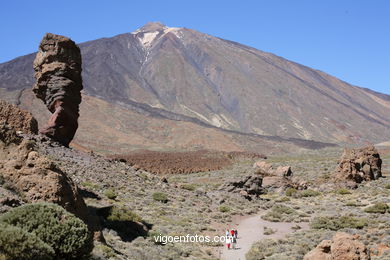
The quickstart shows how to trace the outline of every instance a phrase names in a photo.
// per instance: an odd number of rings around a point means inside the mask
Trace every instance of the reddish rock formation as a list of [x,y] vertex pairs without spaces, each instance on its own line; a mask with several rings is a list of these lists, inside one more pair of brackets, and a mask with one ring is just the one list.
[[338,166],[334,174],[335,179],[337,182],[344,181],[348,182],[360,183],[363,181],[375,180],[382,176],[381,171],[381,167],[382,161],[378,152],[374,146],[363,147],[365,148],[355,149],[345,149]]
[[337,232],[331,240],[324,240],[314,249],[305,255],[304,260],[367,260],[371,259],[370,256],[369,251],[363,243],[358,240],[359,236],[357,235],[352,235],[341,232]]
[[83,88],[81,74],[81,56],[79,47],[69,38],[63,36],[47,33],[43,38],[41,42],[33,65],[35,72],[36,83],[32,88],[37,97],[43,100],[52,115],[47,124],[44,128],[40,129],[40,133],[44,134],[58,141],[67,147],[72,140],[78,127],[79,105],[81,102],[81,94],[80,92]]

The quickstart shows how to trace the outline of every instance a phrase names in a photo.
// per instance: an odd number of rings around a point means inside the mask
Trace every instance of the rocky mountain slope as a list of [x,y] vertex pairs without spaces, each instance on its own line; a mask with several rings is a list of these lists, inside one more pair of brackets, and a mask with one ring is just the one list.
[[[99,103],[99,113],[94,113],[94,117],[99,117],[104,114],[111,116],[116,108],[123,110],[125,114],[137,114],[136,118],[149,119],[159,125],[174,124],[191,138],[190,132],[202,133],[202,138],[210,132],[216,132],[221,139],[226,133],[217,130],[224,129],[239,133],[306,139],[332,143],[381,142],[390,140],[390,96],[353,86],[327,74],[250,47],[204,34],[187,28],[170,28],[158,23],[149,23],[134,32],[122,34],[111,38],[104,38],[80,44],[83,61],[83,76],[86,93],[95,104]],[[30,54],[0,65],[0,91],[2,98],[19,103],[20,96],[24,96],[22,89],[31,88],[33,81],[32,61],[35,54]],[[133,134],[134,129],[139,127],[140,121],[130,123],[120,125],[121,134],[133,133],[124,143],[131,143],[144,133],[137,131],[137,135]],[[103,123],[106,131],[118,133],[117,125]],[[156,137],[157,144],[166,142],[165,137]],[[163,135],[160,129],[154,129],[152,135]],[[170,141],[179,143],[176,135],[167,134],[174,139]],[[80,127],[80,134],[88,133]],[[87,118],[93,122],[97,118]],[[98,136],[89,136],[94,140]],[[20,105],[27,107],[26,102]],[[113,142],[105,139],[108,144]],[[154,138],[146,137],[148,141]],[[208,139],[202,139],[206,144]]]

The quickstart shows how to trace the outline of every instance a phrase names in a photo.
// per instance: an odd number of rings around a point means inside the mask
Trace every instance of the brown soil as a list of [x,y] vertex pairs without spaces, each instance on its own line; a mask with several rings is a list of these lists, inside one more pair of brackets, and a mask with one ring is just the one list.
[[229,166],[237,159],[250,158],[250,159],[265,158],[265,156],[260,154],[247,152],[220,152],[204,150],[180,152],[164,152],[144,150],[140,150],[124,155],[117,155],[109,156],[110,159],[114,159],[124,161],[138,169],[142,169],[155,174],[187,174],[191,173],[212,171],[216,170],[220,170]]

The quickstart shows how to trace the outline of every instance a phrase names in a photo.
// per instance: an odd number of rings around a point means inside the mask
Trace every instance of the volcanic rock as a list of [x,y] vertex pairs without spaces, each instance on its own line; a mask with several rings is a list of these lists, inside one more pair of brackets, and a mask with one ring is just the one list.
[[368,181],[377,179],[382,176],[381,167],[382,161],[378,152],[374,146],[369,146],[364,148],[356,149],[345,149],[338,166],[334,174],[335,179],[337,182],[342,181],[360,183],[363,181]]
[[254,197],[258,197],[260,195],[264,193],[264,189],[262,187],[262,177],[257,175],[249,175],[240,180],[234,181],[230,181],[226,183],[222,186],[220,190],[224,190],[224,191],[237,193],[241,195],[250,200]]
[[341,232],[337,232],[331,240],[324,240],[314,249],[309,252],[305,255],[304,260],[363,260],[367,260],[371,259],[370,256],[369,251],[363,243],[358,240],[359,236],[357,235],[352,235]]
[[40,129],[40,133],[44,134],[66,146],[72,141],[78,127],[79,105],[81,102],[81,90],[83,89],[81,73],[81,56],[79,47],[70,39],[63,36],[47,33],[43,38],[40,44],[39,49],[33,64],[35,72],[36,83],[33,87],[33,91],[37,97],[41,99],[46,105],[52,115],[47,124],[44,128]]
[[27,134],[38,134],[38,124],[36,119],[28,112],[21,109],[14,105],[9,104],[6,102],[0,100],[0,122],[4,123],[8,125],[16,131],[20,131]]
[[70,212],[74,214],[82,219],[86,220],[87,216],[87,209],[84,201],[78,191],[77,187],[69,177],[53,162],[48,158],[39,154],[34,148],[34,142],[24,138],[18,147],[9,147],[0,152],[4,154],[5,160],[0,160],[1,173],[6,182],[13,186],[15,190],[23,194],[23,197],[29,202],[38,202],[43,201],[55,203],[60,205]]
[[7,103],[3,101],[0,101],[0,140],[3,141],[6,146],[12,143],[20,143],[21,139],[18,135],[19,132],[27,134],[36,134],[38,130],[38,124],[36,120],[32,116],[29,112],[23,110],[13,105]]

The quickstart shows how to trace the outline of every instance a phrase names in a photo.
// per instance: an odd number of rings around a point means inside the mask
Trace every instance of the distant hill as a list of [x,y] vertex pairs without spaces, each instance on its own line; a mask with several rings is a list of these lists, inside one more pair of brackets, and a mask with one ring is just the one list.
[[[327,74],[250,47],[185,28],[170,28],[158,23],[149,23],[134,32],[122,34],[111,38],[104,38],[80,44],[83,60],[83,74],[85,97],[81,110],[81,122],[77,140],[80,144],[96,148],[105,143],[113,147],[100,149],[125,149],[139,147],[185,148],[210,146],[219,149],[256,149],[265,144],[274,148],[286,143],[301,143],[300,139],[312,140],[329,143],[379,143],[390,139],[390,96],[351,85]],[[29,54],[0,65],[0,97],[36,111],[38,119],[45,112],[29,105],[28,93],[22,89],[30,89],[34,81],[32,64],[35,54]],[[90,127],[98,123],[103,129]],[[93,132],[98,129],[107,133]],[[217,138],[210,133],[219,134]]]

